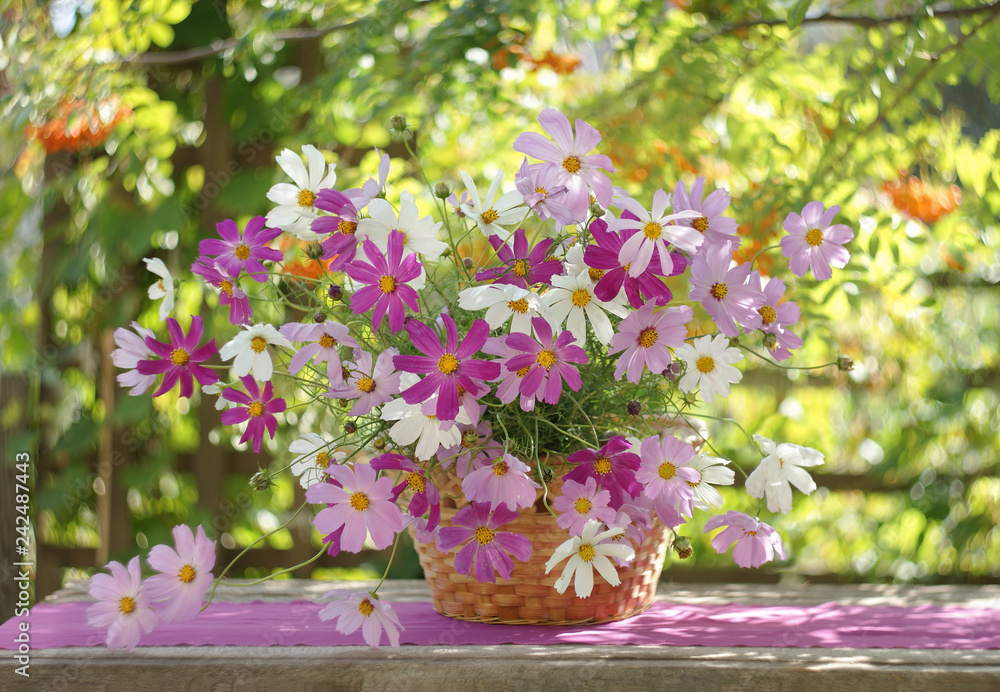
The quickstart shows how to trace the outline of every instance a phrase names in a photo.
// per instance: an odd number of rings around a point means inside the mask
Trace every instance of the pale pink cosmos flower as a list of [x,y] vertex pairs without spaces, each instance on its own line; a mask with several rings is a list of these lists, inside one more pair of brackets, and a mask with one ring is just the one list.
[[673,208],[675,212],[687,210],[698,212],[700,215],[694,218],[679,219],[676,224],[691,227],[703,234],[705,238],[705,246],[712,244],[723,244],[736,240],[738,225],[735,219],[722,215],[730,203],[730,195],[725,189],[716,189],[703,199],[705,178],[701,176],[693,183],[689,195],[684,183],[678,180],[673,197]]
[[392,480],[386,477],[376,478],[376,470],[367,464],[356,463],[352,465],[337,465],[328,467],[327,472],[340,486],[325,482],[316,483],[306,490],[306,500],[312,504],[330,504],[314,517],[313,522],[317,530],[323,535],[330,534],[343,526],[340,545],[342,549],[356,554],[363,546],[366,536],[370,535],[375,547],[381,550],[391,545],[396,535],[403,527],[401,510],[393,503]]
[[740,334],[740,326],[752,331],[760,327],[763,318],[757,310],[766,301],[763,292],[757,287],[746,283],[751,269],[749,262],[730,268],[733,248],[728,243],[707,248],[696,257],[691,267],[691,287],[689,298],[699,301],[712,318],[721,332],[727,336],[735,337]]
[[357,399],[347,415],[356,416],[368,414],[374,408],[390,402],[393,396],[399,394],[401,374],[393,367],[393,358],[399,354],[398,349],[391,347],[381,352],[373,367],[371,354],[359,348],[354,351],[354,362],[349,368],[349,374],[340,386],[333,389],[324,395],[331,398],[348,399]]
[[134,557],[129,563],[127,568],[115,560],[106,565],[112,575],[97,574],[92,577],[89,592],[98,602],[88,607],[86,613],[88,626],[108,629],[105,645],[110,648],[124,648],[131,651],[138,643],[142,632],[150,632],[157,623],[158,617],[150,605],[150,597],[143,587],[139,557]]
[[503,525],[518,518],[518,513],[502,505],[492,508],[487,502],[472,502],[456,513],[452,520],[453,526],[440,528],[438,546],[442,552],[447,552],[465,542],[453,560],[456,573],[472,576],[480,583],[488,582],[495,583],[497,574],[504,580],[510,580],[514,564],[511,556],[521,561],[529,560],[533,549],[530,540],[525,536],[516,533],[497,530]]
[[151,567],[161,573],[148,578],[145,587],[151,601],[156,604],[158,616],[165,622],[190,620],[198,614],[205,594],[213,581],[212,569],[215,562],[215,541],[207,539],[202,526],[198,526],[196,535],[187,525],[178,525],[172,531],[176,550],[164,545],[156,545],[150,550],[148,561]]
[[815,278],[821,281],[832,277],[831,267],[844,268],[851,256],[843,246],[854,238],[854,232],[845,224],[830,225],[840,208],[837,204],[824,211],[822,201],[812,201],[804,206],[801,215],[791,212],[783,223],[783,228],[789,234],[780,240],[783,256],[789,259],[789,269],[799,277],[804,276],[807,270],[811,270]]
[[142,375],[137,368],[139,362],[145,360],[152,360],[154,355],[145,342],[146,337],[153,338],[153,331],[142,327],[136,322],[132,322],[131,326],[135,333],[123,328],[116,329],[114,333],[114,339],[118,347],[111,354],[113,364],[117,367],[128,371],[118,375],[116,379],[122,387],[132,387],[129,393],[133,396],[140,395],[155,383],[156,373]]
[[484,460],[489,457],[496,458],[503,455],[504,449],[493,437],[492,427],[485,420],[478,423],[459,426],[461,433],[461,438],[458,444],[440,449],[437,454],[437,458],[442,468],[450,468],[454,466],[455,472],[459,479],[464,479],[468,473],[478,467],[475,462]]
[[613,172],[614,168],[611,159],[605,155],[589,153],[602,141],[601,133],[580,118],[575,121],[575,132],[567,117],[556,109],[546,108],[540,113],[538,120],[542,127],[553,139],[554,143],[537,133],[529,132],[519,134],[512,147],[517,151],[548,163],[547,167],[555,172],[552,178],[556,184],[568,188],[560,201],[572,211],[574,220],[581,222],[585,221],[589,212],[591,192],[602,206],[606,207],[611,203],[612,187],[610,179],[603,171]]
[[609,355],[624,351],[616,363],[615,378],[619,381],[625,373],[629,382],[638,383],[645,368],[656,374],[662,373],[670,365],[672,358],[668,347],[675,348],[682,346],[687,335],[686,323],[692,320],[693,312],[690,306],[677,306],[654,312],[657,306],[653,303],[647,303],[639,309],[630,313],[618,326],[618,331],[610,341]]
[[305,344],[294,353],[288,367],[288,373],[295,376],[309,361],[314,359],[316,364],[326,363],[327,376],[331,387],[335,388],[343,383],[343,368],[338,347],[358,348],[358,344],[346,326],[331,320],[321,323],[288,323],[281,326],[278,332],[288,340]]
[[668,276],[672,275],[674,264],[670,252],[671,246],[693,255],[705,238],[696,230],[690,227],[680,226],[674,223],[680,219],[697,217],[698,213],[693,211],[667,212],[670,202],[670,195],[661,189],[654,193],[652,209],[647,210],[637,201],[629,197],[616,198],[615,203],[622,209],[631,213],[635,218],[623,215],[609,225],[608,230],[612,232],[620,232],[627,229],[636,229],[641,231],[630,236],[621,247],[618,258],[621,265],[628,266],[628,276],[637,277],[645,271],[656,252],[660,261],[659,273]]
[[[495,394],[502,403],[508,404],[519,398],[519,404],[522,410],[528,412],[533,411],[535,406],[535,393],[522,393],[522,380],[531,370],[531,366],[529,365],[511,373],[502,368],[499,379],[500,383],[497,388]],[[504,343],[504,337],[489,338],[482,349],[483,352],[500,357],[505,361],[520,353]]]
[[525,158],[515,177],[515,183],[518,190],[521,194],[526,205],[538,214],[541,219],[555,218],[560,226],[573,224],[573,211],[565,204],[559,200],[567,191],[567,187],[558,182],[559,168],[541,165],[531,166]]
[[772,560],[776,554],[782,559],[786,559],[780,535],[770,526],[746,514],[735,511],[729,511],[724,515],[717,515],[710,518],[705,525],[705,533],[724,526],[728,527],[711,539],[711,545],[720,554],[726,552],[731,544],[736,544],[733,550],[733,560],[741,567],[757,567]]
[[609,490],[599,490],[594,478],[587,478],[583,484],[570,480],[563,483],[562,494],[553,501],[553,508],[561,513],[557,520],[557,525],[568,530],[571,535],[580,535],[587,521],[596,520],[609,525],[615,521],[616,511],[609,506],[610,494]]
[[481,462],[482,466],[468,474],[463,481],[462,486],[465,496],[472,502],[487,502],[494,508],[505,504],[511,511],[532,506],[535,501],[535,489],[541,487],[527,475],[531,471],[528,466],[507,452],[501,456]]
[[[762,289],[766,302],[756,310],[761,314],[761,332],[775,336],[772,343],[765,338],[765,344],[773,357],[778,361],[787,360],[791,355],[790,350],[800,348],[803,342],[799,336],[786,328],[799,320],[800,310],[796,302],[788,301],[782,302],[786,289],[783,280],[776,278],[770,278]],[[754,271],[749,275],[748,284],[754,287],[761,287],[762,279],[758,271]]]
[[324,607],[319,614],[321,620],[337,619],[336,630],[343,634],[349,634],[361,628],[365,642],[374,649],[379,647],[384,629],[392,648],[398,648],[400,640],[399,632],[405,630],[400,623],[398,617],[389,605],[371,594],[352,593],[345,596],[343,591],[333,590],[323,597],[340,596],[338,600],[333,601]]
[[643,439],[640,451],[641,465],[636,477],[645,487],[644,494],[654,501],[662,500],[681,512],[690,516],[693,494],[690,484],[699,480],[700,474],[687,466],[695,454],[693,447],[668,434],[664,434],[661,438],[655,435]]

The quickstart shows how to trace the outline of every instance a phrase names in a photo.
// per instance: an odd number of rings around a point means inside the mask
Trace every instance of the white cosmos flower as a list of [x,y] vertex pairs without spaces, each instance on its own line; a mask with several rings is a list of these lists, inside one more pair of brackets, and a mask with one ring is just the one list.
[[345,452],[331,452],[329,443],[320,436],[314,433],[305,433],[298,439],[292,442],[287,450],[298,457],[291,464],[290,469],[295,476],[299,477],[300,484],[304,489],[325,479],[326,469],[332,464],[337,464],[347,457]]
[[730,384],[740,382],[743,374],[731,364],[743,360],[743,354],[737,349],[728,346],[728,338],[719,334],[714,337],[708,336],[702,337],[691,343],[686,343],[675,350],[675,356],[686,363],[686,372],[679,382],[680,389],[685,392],[690,392],[699,386],[701,398],[707,403],[711,403],[717,394],[725,398],[730,392]]
[[593,293],[594,285],[588,274],[584,272],[574,276],[557,276],[552,278],[552,286],[542,298],[549,310],[549,321],[555,332],[559,331],[564,322],[581,347],[586,340],[586,321],[590,321],[597,339],[603,344],[608,345],[615,333],[605,310],[619,317],[625,317],[630,310],[617,297],[611,302],[600,301]]
[[569,276],[574,276],[590,271],[584,260],[584,249],[580,243],[576,243],[566,251],[563,260],[563,270],[562,275]]
[[759,435],[754,436],[764,449],[766,456],[746,480],[746,490],[751,497],[762,498],[766,497],[768,510],[772,512],[786,513],[792,509],[792,497],[791,484],[807,495],[811,493],[817,488],[815,482],[807,471],[802,468],[820,465],[824,460],[823,454],[815,449],[787,443],[777,444],[770,440]]
[[425,460],[433,458],[441,447],[453,447],[461,441],[461,431],[457,424],[470,425],[470,418],[461,406],[455,421],[441,421],[435,416],[437,395],[436,394],[424,402],[416,404],[408,404],[401,398],[397,398],[383,406],[381,416],[383,420],[398,420],[389,430],[390,438],[397,444],[403,446],[416,443],[415,453],[416,459]]
[[578,598],[588,598],[592,592],[594,580],[593,573],[595,569],[612,586],[620,585],[620,579],[610,557],[628,561],[634,559],[635,552],[631,545],[626,542],[603,542],[614,539],[622,533],[618,527],[598,533],[601,523],[590,519],[586,524],[580,536],[571,538],[559,546],[546,564],[546,575],[560,562],[569,558],[560,577],[554,585],[559,594],[565,593],[571,580],[574,580],[575,591]]
[[412,252],[420,253],[427,260],[437,259],[447,247],[446,243],[437,239],[437,235],[441,226],[440,222],[435,223],[431,216],[419,217],[419,212],[412,194],[404,190],[400,195],[400,208],[398,216],[389,202],[380,198],[372,199],[368,206],[369,217],[359,219],[356,237],[360,240],[371,239],[383,253],[387,252],[389,235],[394,229],[404,233],[404,256]]
[[242,331],[220,349],[220,357],[224,360],[234,359],[233,370],[237,377],[244,377],[252,371],[254,379],[260,382],[269,382],[274,371],[268,346],[277,345],[292,349],[293,345],[272,326],[267,324],[257,324]]
[[733,470],[727,466],[730,462],[725,459],[708,455],[698,454],[689,461],[687,467],[697,471],[700,476],[700,480],[692,485],[693,495],[693,507],[707,511],[710,507],[721,508],[723,503],[723,496],[712,486],[723,485],[733,485],[735,474]]
[[114,333],[114,339],[118,347],[111,354],[112,361],[115,366],[128,371],[118,375],[116,379],[122,387],[132,387],[129,395],[136,396],[142,394],[155,383],[157,374],[143,375],[137,371],[137,364],[143,360],[152,360],[155,356],[145,343],[145,337],[154,335],[153,331],[142,327],[138,323],[133,321],[131,325],[135,333],[123,328],[116,329]]
[[460,206],[464,214],[475,221],[483,234],[487,237],[494,235],[505,241],[512,235],[502,226],[515,224],[522,220],[527,212],[522,196],[517,190],[513,190],[496,199],[504,171],[498,170],[485,196],[480,196],[471,177],[464,171],[459,172],[469,193],[470,202]]
[[335,164],[327,164],[321,152],[312,145],[303,145],[302,150],[306,159],[305,165],[301,157],[290,149],[285,149],[276,157],[276,161],[286,174],[292,179],[293,183],[278,183],[271,187],[267,194],[267,198],[278,205],[266,215],[267,226],[280,228],[306,241],[318,240],[320,236],[311,231],[310,227],[313,219],[317,218],[318,213],[314,205],[320,189],[333,188],[336,182]]
[[538,294],[512,284],[488,284],[490,285],[472,287],[459,292],[459,308],[472,311],[486,310],[484,318],[491,329],[496,329],[511,320],[510,333],[531,333],[531,318],[539,316],[547,316],[547,310]]
[[159,315],[161,321],[165,320],[171,313],[174,305],[174,282],[171,274],[162,260],[158,258],[144,258],[143,260],[148,270],[161,278],[148,288],[148,297],[153,300],[164,299],[160,306]]

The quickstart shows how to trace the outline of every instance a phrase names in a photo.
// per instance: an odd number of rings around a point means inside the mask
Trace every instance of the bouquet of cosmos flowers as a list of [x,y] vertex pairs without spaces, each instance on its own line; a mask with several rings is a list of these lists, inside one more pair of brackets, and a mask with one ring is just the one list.
[[[484,190],[464,171],[460,193],[438,182],[421,201],[438,215],[424,215],[413,194],[386,190],[391,160],[381,153],[378,174],[358,188],[338,189],[336,170],[313,145],[281,152],[276,161],[292,181],[274,185],[266,197],[277,206],[241,227],[232,220],[218,224],[218,237],[203,240],[191,271],[204,280],[209,303],[228,309],[229,331],[205,342],[201,316],[190,316],[184,329],[173,313],[174,280],[160,259],[145,260],[159,279],[148,291],[160,304],[165,337],[137,325],[116,331],[119,382],[139,396],[163,377],[153,397],[180,387],[180,397],[191,397],[197,381],[205,393],[217,395],[223,425],[244,427],[241,440],[258,452],[294,407],[298,428],[284,465],[300,478],[323,547],[329,553],[391,546],[405,527],[443,552],[455,551],[455,570],[482,583],[509,579],[517,561],[527,560],[534,548],[528,538],[503,529],[520,511],[542,502],[566,534],[545,567],[562,572],[554,588],[588,598],[596,578],[618,584],[617,565],[628,564],[655,516],[678,535],[694,512],[723,506],[716,487],[735,480],[729,461],[701,452],[706,432],[701,404],[726,396],[743,375],[734,365],[748,353],[772,362],[786,360],[803,341],[792,330],[800,315],[783,282],[732,260],[740,244],[736,221],[724,215],[731,197],[721,188],[705,194],[703,179],[635,198],[613,183],[611,158],[595,151],[603,138],[593,126],[548,108],[538,116],[546,135],[523,132],[513,146],[526,157],[507,192],[499,170]],[[93,578],[90,622],[108,629],[108,646],[131,646],[158,621],[195,617],[213,581],[214,545],[202,529],[175,528],[175,547],[155,546],[147,562],[158,573],[142,582],[139,558]],[[832,222],[839,209],[814,200],[786,217],[780,247],[792,274],[824,280],[847,262],[851,229]],[[805,494],[816,488],[806,468],[823,462],[819,451],[750,437],[762,460],[746,479],[746,491],[776,513],[790,510],[793,485]],[[713,548],[749,568],[785,555],[779,534],[757,518],[733,510],[708,519]],[[320,614],[346,633],[362,627],[366,641],[377,647],[384,628],[391,644],[398,645],[400,622],[375,590],[333,600]],[[440,526],[443,474],[458,480],[463,496],[450,526]],[[274,473],[262,472],[252,482],[266,489]],[[561,480],[560,494],[549,501],[547,486]],[[691,548],[682,537],[673,546],[683,557]],[[413,150],[407,164],[424,177]],[[695,436],[695,445],[674,433],[682,429]],[[397,115],[392,128],[405,133],[405,121]]]

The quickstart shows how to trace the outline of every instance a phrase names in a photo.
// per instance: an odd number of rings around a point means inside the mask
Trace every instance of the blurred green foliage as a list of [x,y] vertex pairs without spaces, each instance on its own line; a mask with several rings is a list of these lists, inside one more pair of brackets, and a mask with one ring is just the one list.
[[[219,219],[246,220],[269,209],[264,194],[281,176],[272,159],[281,148],[316,143],[338,166],[338,187],[354,186],[374,171],[374,145],[394,154],[391,181],[427,199],[415,165],[386,131],[392,113],[407,115],[427,175],[455,186],[459,168],[481,178],[521,164],[509,143],[548,105],[594,124],[632,193],[702,176],[730,190],[748,257],[776,242],[785,215],[813,199],[842,206],[841,219],[856,230],[851,262],[831,285],[785,276],[805,315],[797,331],[808,338],[791,365],[833,362],[840,353],[854,357],[853,372],[790,370],[748,365],[747,384],[709,412],[739,419],[751,431],[824,450],[823,487],[774,523],[785,537],[790,560],[776,569],[803,574],[839,574],[846,579],[925,581],[1000,578],[1000,535],[998,302],[1000,275],[1000,4],[886,2],[876,15],[868,2],[847,0],[821,19],[819,3],[607,0],[589,2],[396,0],[319,5],[295,0],[237,1],[96,0],[56,23],[48,4],[9,4],[2,17],[0,159],[10,163],[0,180],[0,373],[29,373],[34,387],[27,430],[46,462],[37,492],[44,540],[61,545],[96,546],[95,457],[106,424],[127,431],[130,462],[122,468],[134,541],[118,558],[164,540],[174,523],[225,520],[222,542],[241,547],[284,520],[293,507],[291,477],[267,494],[248,494],[245,479],[229,478],[224,497],[243,498],[232,510],[200,505],[195,473],[177,471],[176,456],[209,445],[232,446],[231,430],[202,428],[184,399],[121,396],[110,418],[100,389],[101,335],[132,320],[158,328],[156,309],[143,296],[150,279],[140,258],[157,255],[178,275]],[[738,429],[721,423],[711,428],[714,447],[749,468],[755,464]],[[715,556],[695,521],[686,532],[695,544],[694,568],[730,565],[728,556]],[[176,314],[197,313],[205,300],[198,283],[182,283]],[[286,434],[271,447],[276,468],[288,464]],[[740,489],[726,494],[733,508],[757,510]],[[292,536],[286,530],[268,540],[273,548],[286,548]],[[762,268],[777,264],[773,250],[760,258]]]

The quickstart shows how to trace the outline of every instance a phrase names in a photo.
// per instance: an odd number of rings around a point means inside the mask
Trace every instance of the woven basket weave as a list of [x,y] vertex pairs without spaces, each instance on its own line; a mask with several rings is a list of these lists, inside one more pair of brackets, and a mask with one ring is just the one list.
[[[499,530],[521,534],[529,538],[533,547],[529,562],[515,560],[510,582],[498,577],[496,583],[481,583],[454,570],[454,551],[444,555],[432,544],[414,542],[426,580],[431,589],[433,608],[442,615],[468,621],[503,624],[563,625],[607,622],[627,618],[642,612],[652,604],[666,551],[669,530],[654,516],[652,529],[636,549],[636,557],[630,566],[617,569],[622,584],[614,588],[595,573],[592,595],[584,599],[576,597],[572,583],[563,595],[553,588],[566,563],[562,562],[546,576],[545,565],[557,547],[568,539],[568,533],[556,525],[556,520],[538,501],[535,506],[521,511],[518,519],[502,526]],[[441,526],[452,526],[451,521],[463,502],[460,481],[451,474],[445,479],[443,474],[433,474],[433,481],[442,495]],[[549,502],[559,494],[559,482],[549,484]]]

